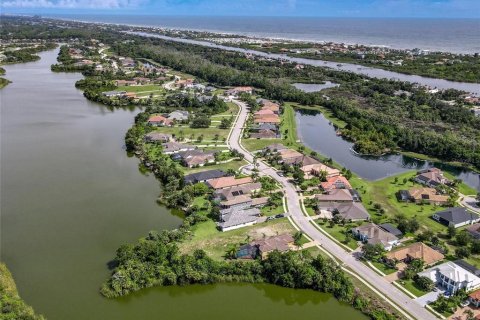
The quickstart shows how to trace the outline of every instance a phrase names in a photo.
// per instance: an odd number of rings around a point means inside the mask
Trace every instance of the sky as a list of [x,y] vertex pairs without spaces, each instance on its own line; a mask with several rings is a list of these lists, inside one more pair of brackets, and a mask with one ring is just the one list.
[[473,18],[480,19],[480,0],[155,0],[0,0],[1,13],[54,14],[137,14],[217,16],[299,16],[338,17],[410,17],[433,18]]

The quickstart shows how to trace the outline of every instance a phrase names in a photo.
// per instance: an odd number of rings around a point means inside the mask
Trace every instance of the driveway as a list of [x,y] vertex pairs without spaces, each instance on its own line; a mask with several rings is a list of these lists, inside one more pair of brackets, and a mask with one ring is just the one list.
[[445,290],[439,288],[437,292],[432,291],[422,296],[415,299],[415,301],[419,303],[420,305],[424,306],[431,302],[436,301],[439,295],[446,292],[445,291]]

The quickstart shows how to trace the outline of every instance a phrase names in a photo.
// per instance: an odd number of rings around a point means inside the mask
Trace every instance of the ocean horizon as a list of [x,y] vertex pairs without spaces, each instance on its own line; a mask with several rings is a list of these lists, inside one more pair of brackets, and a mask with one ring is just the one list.
[[209,16],[172,16],[150,15],[56,14],[46,14],[45,17],[68,19],[90,22],[110,23],[152,27],[156,27],[235,34],[255,37],[276,38],[320,42],[338,42],[350,44],[358,44],[382,46],[399,49],[406,49],[419,48],[424,50],[443,51],[458,53],[475,53],[480,52],[480,19],[401,18],[351,18],[317,17],[249,17],[233,16],[229,17]]

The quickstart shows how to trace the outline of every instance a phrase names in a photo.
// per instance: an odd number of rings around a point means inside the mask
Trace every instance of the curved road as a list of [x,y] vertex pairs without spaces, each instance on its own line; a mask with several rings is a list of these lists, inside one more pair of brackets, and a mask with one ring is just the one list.
[[[260,173],[272,177],[283,186],[287,198],[288,214],[303,233],[307,235],[318,243],[327,251],[376,289],[377,293],[384,298],[388,299],[407,312],[416,319],[427,320],[432,320],[437,319],[435,316],[396,287],[356,258],[350,253],[346,251],[320,231],[312,224],[310,219],[304,215],[300,205],[300,198],[294,186],[288,182],[287,178],[278,176],[276,170],[259,160],[258,167]],[[228,140],[230,147],[236,149],[244,155],[246,161],[253,162],[253,155],[248,151],[244,149],[240,142],[242,135],[243,128],[248,116],[248,109],[245,103],[235,100],[232,101],[240,107],[240,111]],[[400,310],[405,315],[404,311]]]

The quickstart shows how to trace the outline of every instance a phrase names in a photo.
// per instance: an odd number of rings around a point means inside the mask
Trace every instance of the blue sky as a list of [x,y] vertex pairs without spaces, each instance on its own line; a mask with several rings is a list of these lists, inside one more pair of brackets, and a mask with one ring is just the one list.
[[354,17],[417,17],[440,18],[480,18],[480,0],[156,0],[19,0],[1,0],[2,12],[7,13],[32,13],[45,14],[50,13],[109,14],[146,14],[169,15],[198,15],[221,16],[301,16]]

